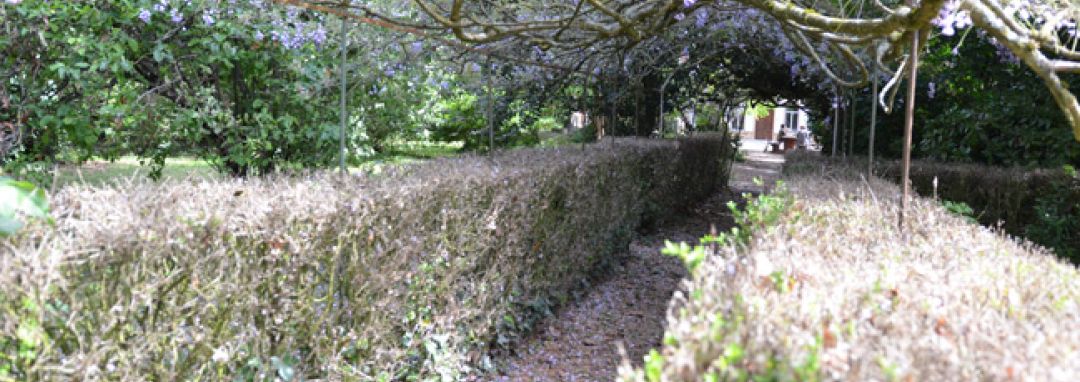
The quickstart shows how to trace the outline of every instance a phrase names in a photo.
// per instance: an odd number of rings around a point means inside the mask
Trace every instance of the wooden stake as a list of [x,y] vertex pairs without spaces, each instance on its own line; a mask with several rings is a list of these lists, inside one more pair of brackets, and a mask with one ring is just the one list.
[[918,61],[919,55],[919,30],[913,31],[909,78],[909,82],[906,106],[905,124],[902,167],[902,197],[898,226],[901,231],[905,231],[905,214],[909,206],[910,192],[910,167],[913,123],[916,89]]
[[848,147],[848,155],[853,157],[854,153],[855,121],[856,99],[854,89],[850,93],[850,104],[851,104],[848,117],[849,121],[848,142],[847,149]]
[[873,174],[874,147],[878,101],[878,84],[877,69],[875,66],[872,73],[873,76],[872,81],[871,120],[869,132],[868,153],[868,172],[867,178],[869,179]]
[[346,174],[346,146],[345,142],[346,138],[347,118],[347,96],[346,75],[347,71],[346,67],[347,61],[347,20],[343,17],[341,21],[340,40],[340,51],[341,59],[339,71],[340,77],[340,120],[339,143],[340,170],[341,174]]
[[837,152],[838,138],[839,114],[839,98],[837,89],[834,87],[833,107],[834,111],[833,120],[833,130],[832,137],[833,135],[832,150],[832,156],[836,158]]
[[480,74],[483,78],[481,80],[481,84],[484,96],[487,101],[485,105],[485,111],[489,140],[489,146],[488,155],[493,156],[495,151],[494,140],[494,133],[495,123],[493,119],[494,115],[493,102],[494,104],[494,90],[489,81],[491,67],[490,60],[485,60],[484,67],[480,72]]
[[618,97],[616,96],[614,88],[615,83],[613,79],[609,85],[612,89],[608,89],[610,97],[610,123],[609,121],[610,137],[611,142],[613,145],[616,134],[617,105]]

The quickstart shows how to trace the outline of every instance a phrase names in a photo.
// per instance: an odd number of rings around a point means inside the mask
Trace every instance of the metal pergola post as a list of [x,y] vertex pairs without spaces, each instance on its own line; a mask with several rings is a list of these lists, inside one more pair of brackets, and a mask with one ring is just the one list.
[[849,156],[853,156],[855,154],[854,149],[855,127],[855,114],[857,98],[854,90],[851,91],[851,96],[849,97],[851,106],[849,112],[849,120],[848,143],[847,147]]
[[665,126],[664,122],[664,109],[665,93],[667,84],[670,77],[668,77],[662,84],[660,88],[659,117],[658,125],[659,133],[660,138],[663,138]]
[[872,88],[871,111],[871,119],[869,128],[868,151],[868,169],[867,178],[873,176],[874,150],[876,125],[878,102],[878,82],[877,69],[875,66],[872,73]]
[[340,82],[340,118],[339,141],[339,167],[342,174],[346,174],[346,134],[348,114],[347,109],[347,71],[346,67],[347,61],[347,19],[343,16],[341,20],[340,41],[340,52],[341,60],[339,68]]
[[838,91],[834,86],[834,93],[833,100],[832,104],[834,113],[833,118],[833,125],[831,155],[836,158],[837,153],[838,137],[839,115],[839,108],[840,100]]
[[914,30],[912,38],[911,63],[909,75],[909,81],[906,108],[903,149],[902,170],[902,197],[900,210],[898,216],[898,227],[902,232],[905,228],[905,214],[909,207],[910,199],[910,167],[913,124],[917,79],[917,73],[919,54],[919,41],[920,35],[919,30]]

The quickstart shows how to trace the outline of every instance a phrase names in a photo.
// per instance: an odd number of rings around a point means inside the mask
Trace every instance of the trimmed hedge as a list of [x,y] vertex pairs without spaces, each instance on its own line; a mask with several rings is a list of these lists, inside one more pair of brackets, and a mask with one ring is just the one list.
[[896,380],[903,381],[1006,380],[1075,381],[1080,369],[1080,270],[1037,247],[1013,240],[949,212],[936,201],[916,197],[907,213],[909,232],[897,231],[898,186],[878,178],[860,179],[864,166],[797,154],[789,156],[785,171],[786,184],[773,193],[751,200],[745,209],[734,214],[740,228],[695,250],[681,250],[693,270],[686,294],[677,294],[670,306],[663,348],[648,355],[642,368],[635,369],[625,363],[620,369],[621,381],[826,380]]
[[[967,203],[974,211],[974,216],[982,224],[995,227],[999,226],[1011,235],[1021,236],[1052,249],[1060,256],[1080,265],[1080,178],[1066,174],[1063,170],[1010,168],[958,163],[943,163],[928,161],[913,161],[911,172],[912,189],[927,198],[934,195],[933,179],[937,178],[937,197],[944,200]],[[876,171],[899,184],[901,166],[898,161],[881,162]]]
[[489,348],[513,341],[594,272],[612,261],[643,222],[660,219],[713,192],[724,180],[718,176],[731,145],[719,139],[699,138],[676,141],[622,140],[577,148],[519,150],[495,156],[437,160],[392,170],[383,176],[342,178],[329,173],[297,178],[150,183],[134,182],[121,188],[67,187],[53,196],[55,226],[35,225],[5,242],[0,262],[0,380],[104,379],[109,380],[262,380],[272,377],[341,380],[457,379],[490,367]]

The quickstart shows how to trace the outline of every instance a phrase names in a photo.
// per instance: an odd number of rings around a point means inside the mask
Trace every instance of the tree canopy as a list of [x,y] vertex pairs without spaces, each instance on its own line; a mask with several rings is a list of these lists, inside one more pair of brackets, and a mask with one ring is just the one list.
[[[861,88],[874,77],[886,85],[879,101],[890,110],[908,66],[910,43],[918,31],[924,47],[941,47],[930,39],[955,41],[954,52],[972,54],[961,46],[972,39],[995,49],[994,73],[1008,75],[1021,65],[1032,75],[1023,75],[1024,89],[1045,88],[1076,137],[1080,139],[1080,107],[1067,84],[1077,71],[1077,10],[1065,1],[926,0],[909,6],[896,0],[544,1],[416,0],[412,1],[218,0],[144,0],[57,2],[38,0],[4,0],[0,5],[0,72],[6,80],[0,89],[0,161],[8,172],[43,168],[49,164],[134,154],[159,169],[167,156],[189,155],[207,159],[224,172],[241,175],[333,165],[340,132],[347,129],[347,150],[354,155],[386,151],[387,140],[416,137],[464,141],[467,150],[537,142],[538,131],[562,126],[569,108],[604,116],[616,134],[651,135],[664,113],[704,101],[719,105],[724,116],[740,101],[750,99],[772,103],[798,102],[824,121],[844,88]],[[1028,126],[1059,134],[1059,119]],[[955,68],[935,65],[925,68],[949,83],[944,76]],[[340,79],[345,76],[345,109],[341,111]]]
[[[748,31],[747,37],[782,42],[775,45],[791,67],[803,67],[808,58],[815,64],[813,69],[834,84],[847,87],[865,86],[875,68],[891,76],[885,89],[895,92],[909,62],[910,41],[917,36],[925,41],[933,30],[948,36],[971,27],[990,36],[994,43],[1038,75],[1073,128],[1074,138],[1080,141],[1080,105],[1060,74],[1080,72],[1080,51],[1076,51],[1079,9],[1066,0],[1030,0],[1001,2],[997,0],[927,0],[905,3],[894,0],[839,1],[835,0],[725,0],[719,1],[673,0],[636,1],[632,0],[537,1],[413,0],[411,8],[398,3],[391,8],[353,1],[333,2],[295,0],[275,0],[281,3],[317,9],[335,9],[339,15],[352,15],[404,27],[425,35],[448,36],[494,51],[499,44],[536,47],[543,53],[534,55],[528,49],[515,49],[522,60],[542,61],[587,60],[598,73],[615,72],[624,67],[627,51],[650,49],[650,40],[667,37],[684,38],[684,44],[698,44],[723,37],[711,34],[671,36],[672,31],[685,26]],[[787,55],[788,51],[799,51],[799,55]]]

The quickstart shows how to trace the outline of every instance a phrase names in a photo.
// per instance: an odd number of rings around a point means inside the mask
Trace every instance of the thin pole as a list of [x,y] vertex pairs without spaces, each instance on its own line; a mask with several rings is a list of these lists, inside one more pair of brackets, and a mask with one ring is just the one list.
[[608,86],[612,89],[608,89],[610,93],[610,123],[610,133],[612,144],[616,135],[617,101],[617,97],[615,93],[614,86],[613,82]]
[[489,133],[489,154],[494,154],[495,147],[494,144],[494,130],[495,126],[494,117],[494,108],[493,110],[494,98],[493,90],[489,85],[486,90],[487,98],[488,101],[486,107],[487,121]]
[[658,124],[660,138],[663,138],[664,132],[664,95],[666,88],[667,84],[667,80],[666,78],[660,89],[659,115],[659,119]]
[[833,131],[832,135],[833,139],[832,146],[832,156],[836,157],[837,153],[838,137],[839,111],[839,98],[837,92],[837,90],[834,86],[833,107],[834,111],[833,122]]
[[872,74],[873,75],[872,82],[871,123],[869,129],[868,156],[868,172],[867,178],[873,176],[874,144],[875,140],[876,122],[878,103],[878,85],[877,68],[874,66]]
[[849,129],[848,134],[849,138],[848,149],[848,154],[852,156],[855,154],[854,151],[855,125],[855,117],[856,103],[857,99],[855,96],[854,91],[851,91],[851,96],[849,97],[851,105],[849,113]]
[[917,76],[917,72],[919,53],[919,30],[914,30],[913,32],[910,70],[909,75],[909,82],[906,106],[902,172],[902,198],[898,224],[901,231],[905,230],[905,213],[909,206],[910,192],[910,168],[913,122]]
[[346,174],[346,146],[345,142],[346,138],[347,118],[348,118],[347,107],[346,65],[347,61],[347,21],[343,16],[341,20],[340,41],[340,49],[341,61],[339,66],[340,82],[340,118],[339,141],[339,167],[342,174]]
[[485,104],[485,112],[487,128],[489,133],[489,149],[488,154],[493,155],[495,150],[494,141],[494,131],[493,110],[494,96],[493,88],[488,81],[490,75],[485,75],[491,68],[490,60],[485,60],[483,69],[479,72],[482,77],[480,83],[481,83],[482,91],[487,102]]
[[635,87],[634,92],[633,111],[634,109],[634,136],[641,134],[640,119],[640,108],[641,98],[644,86],[641,80],[639,79]]

